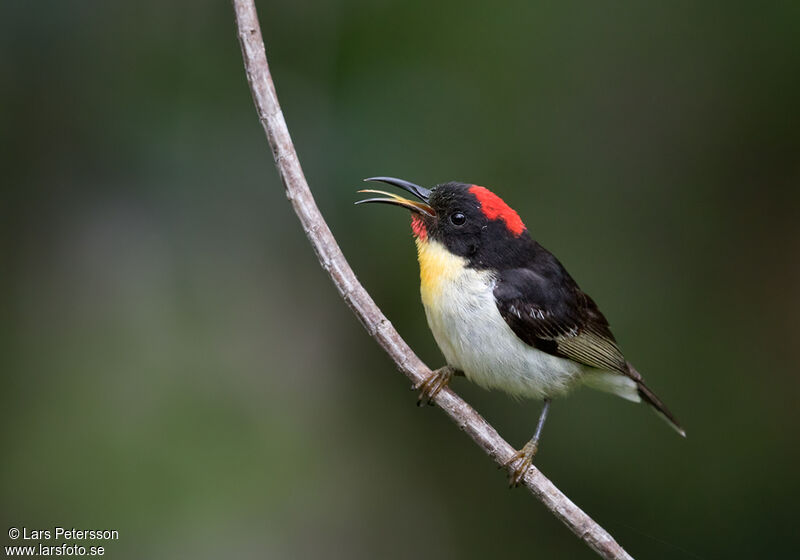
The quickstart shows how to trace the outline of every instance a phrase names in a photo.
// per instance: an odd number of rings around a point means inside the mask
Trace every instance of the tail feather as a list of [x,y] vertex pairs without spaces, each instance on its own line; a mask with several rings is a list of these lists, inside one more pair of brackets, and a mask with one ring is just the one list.
[[681,436],[686,437],[686,433],[676,418],[656,395],[646,386],[642,380],[637,380],[637,389],[638,393],[643,400],[652,407],[654,411],[676,430]]
[[682,437],[686,437],[686,433],[676,418],[653,391],[647,387],[638,371],[629,363],[629,362],[626,363],[627,371],[608,372],[598,371],[585,376],[583,380],[584,384],[593,388],[614,394],[629,401],[638,402],[644,401]]

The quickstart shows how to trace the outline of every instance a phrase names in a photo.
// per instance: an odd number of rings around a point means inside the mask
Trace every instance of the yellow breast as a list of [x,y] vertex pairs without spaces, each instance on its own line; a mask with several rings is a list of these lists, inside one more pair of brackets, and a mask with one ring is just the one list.
[[466,264],[466,260],[449,252],[443,245],[436,241],[418,239],[416,241],[420,270],[422,304],[431,309],[435,309],[444,287],[454,282],[463,271]]

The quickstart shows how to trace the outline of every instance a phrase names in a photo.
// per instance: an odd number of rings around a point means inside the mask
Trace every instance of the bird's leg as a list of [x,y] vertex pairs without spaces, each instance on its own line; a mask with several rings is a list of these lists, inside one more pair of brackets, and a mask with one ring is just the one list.
[[542,429],[548,413],[550,405],[550,399],[546,397],[537,425],[534,435],[530,441],[526,443],[524,447],[513,455],[502,465],[507,468],[516,463],[518,463],[510,473],[509,478],[509,486],[514,487],[519,486],[529,468],[532,464],[532,460],[538,449],[538,445]]
[[412,386],[412,390],[418,390],[420,391],[417,403],[419,407],[425,402],[430,405],[434,404],[433,399],[444,387],[448,385],[453,375],[463,375],[463,373],[448,365],[435,370],[423,381]]

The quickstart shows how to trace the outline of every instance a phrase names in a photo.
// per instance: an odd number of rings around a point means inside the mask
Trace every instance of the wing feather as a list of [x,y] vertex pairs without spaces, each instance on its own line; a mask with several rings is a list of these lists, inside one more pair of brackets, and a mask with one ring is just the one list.
[[494,294],[498,309],[509,326],[520,339],[538,349],[595,368],[620,372],[627,375],[626,361],[611,332],[607,321],[591,298],[581,291],[560,265],[538,274],[529,268],[519,268],[502,271],[498,276]]

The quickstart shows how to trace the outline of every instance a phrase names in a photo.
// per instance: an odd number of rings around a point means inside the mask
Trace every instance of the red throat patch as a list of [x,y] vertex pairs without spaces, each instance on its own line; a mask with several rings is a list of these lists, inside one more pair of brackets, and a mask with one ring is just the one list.
[[468,189],[476,198],[479,202],[482,213],[490,220],[502,219],[505,223],[506,227],[515,237],[519,237],[525,230],[525,226],[517,213],[511,208],[499,197],[484,187],[475,185]]
[[427,240],[427,230],[423,220],[419,215],[412,213],[411,218],[411,226],[414,236],[424,241]]

